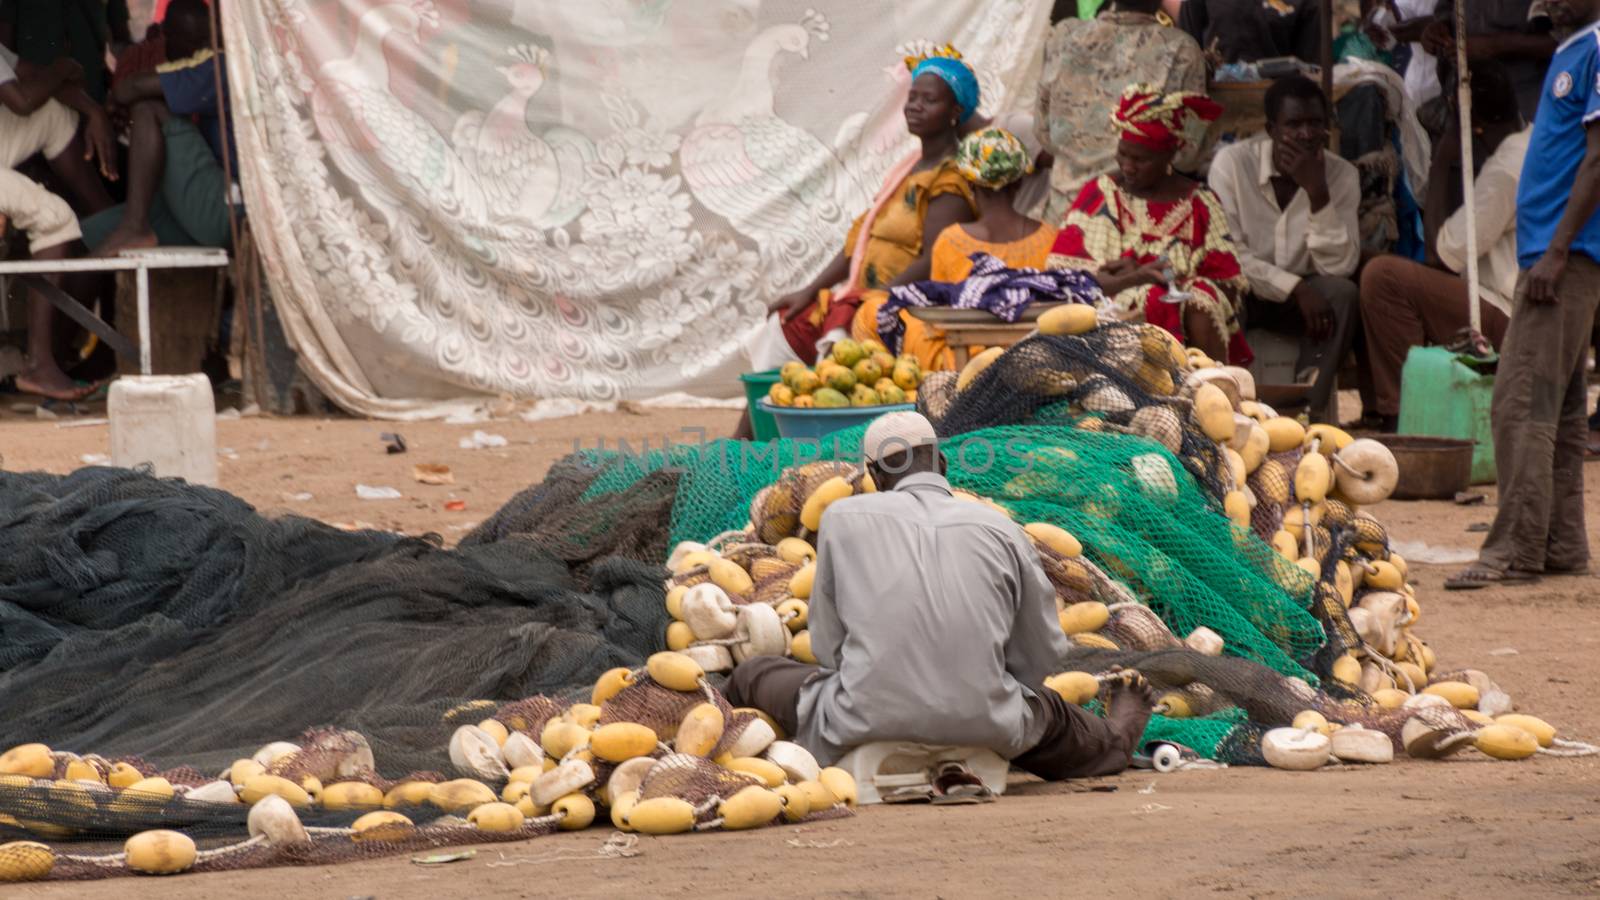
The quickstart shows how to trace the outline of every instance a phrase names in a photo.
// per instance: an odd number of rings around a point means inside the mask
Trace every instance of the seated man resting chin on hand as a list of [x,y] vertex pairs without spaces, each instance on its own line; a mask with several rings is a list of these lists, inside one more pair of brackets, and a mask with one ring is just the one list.
[[863,441],[865,461],[879,491],[836,501],[823,515],[808,620],[817,666],[777,657],[755,657],[736,667],[726,690],[730,704],[762,709],[824,765],[834,764],[854,747],[883,740],[990,749],[1017,767],[1048,780],[1111,774],[1127,767],[1153,708],[1150,687],[1137,676],[1106,688],[1109,719],[1096,717],[1042,686],[1045,677],[1062,669],[1070,646],[1059,626],[1053,588],[1024,532],[1002,514],[953,496],[931,423],[915,412],[894,412],[874,420]]
[[[1318,85],[1300,75],[1277,80],[1266,94],[1267,134],[1233,144],[1219,152],[1210,170],[1209,183],[1223,205],[1251,293],[1246,305],[1246,326],[1295,336],[1300,344],[1295,369],[1297,381],[1315,381],[1307,402],[1313,418],[1321,421],[1332,404],[1335,373],[1359,331],[1359,290],[1353,278],[1360,260],[1359,214],[1360,182],[1356,166],[1327,151],[1331,107]],[[1370,409],[1370,389],[1364,382],[1361,392]]]

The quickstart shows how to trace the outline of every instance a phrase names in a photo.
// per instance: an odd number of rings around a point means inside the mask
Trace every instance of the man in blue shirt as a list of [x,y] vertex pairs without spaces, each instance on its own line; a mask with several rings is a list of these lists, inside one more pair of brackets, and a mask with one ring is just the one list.
[[229,243],[228,186],[221,160],[225,142],[233,163],[231,132],[225,141],[217,104],[217,58],[211,54],[210,13],[203,0],[172,0],[163,26],[168,64],[118,82],[111,91],[111,104],[126,110],[130,121],[126,204],[82,222],[84,239],[97,255],[112,256],[125,249],[170,245],[224,247]]
[[1545,575],[1585,574],[1589,563],[1583,504],[1583,463],[1586,440],[1586,362],[1600,289],[1600,101],[1600,0],[1550,0],[1549,12],[1557,27],[1581,26],[1557,51],[1548,69],[1519,186],[1517,237],[1519,276],[1510,324],[1502,348],[1491,410],[1499,495],[1497,515],[1476,564],[1445,582],[1448,589],[1472,589],[1500,583],[1527,583]]

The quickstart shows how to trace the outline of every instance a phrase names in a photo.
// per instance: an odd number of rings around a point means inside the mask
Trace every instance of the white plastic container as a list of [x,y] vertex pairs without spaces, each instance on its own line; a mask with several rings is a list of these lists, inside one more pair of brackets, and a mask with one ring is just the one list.
[[171,376],[122,376],[110,386],[108,405],[112,465],[124,468],[150,464],[158,477],[178,477],[196,485],[217,486],[218,476],[216,457],[215,408],[210,381],[202,374]]

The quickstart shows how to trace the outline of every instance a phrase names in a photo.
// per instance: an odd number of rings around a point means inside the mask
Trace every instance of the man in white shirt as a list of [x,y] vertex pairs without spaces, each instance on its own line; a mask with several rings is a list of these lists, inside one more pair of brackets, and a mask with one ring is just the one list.
[[1330,107],[1318,84],[1300,75],[1277,80],[1266,94],[1267,133],[1222,149],[1211,166],[1208,182],[1222,203],[1251,294],[1246,303],[1246,326],[1296,335],[1301,343],[1295,369],[1298,381],[1313,381],[1308,403],[1312,418],[1325,418],[1333,401],[1334,375],[1358,332],[1358,288],[1352,279],[1360,260],[1360,178],[1355,166],[1327,151]]
[[895,412],[877,418],[862,439],[865,461],[879,491],[838,501],[824,512],[819,532],[817,568],[807,616],[817,666],[778,657],[756,657],[736,667],[725,692],[731,704],[762,709],[826,766],[861,744],[898,740],[937,745],[985,747],[1045,780],[1112,774],[1127,767],[1154,705],[1149,686],[1140,676],[1105,686],[1108,718],[1093,716],[1042,685],[1044,678],[1061,670],[1070,645],[1059,627],[1054,591],[1026,534],[1004,515],[953,496],[932,425],[918,412]]
[[[1382,256],[1368,263],[1361,277],[1361,311],[1374,383],[1375,410],[1381,431],[1393,432],[1398,421],[1402,367],[1411,346],[1445,343],[1470,323],[1468,286],[1465,279],[1467,215],[1476,216],[1479,257],[1481,334],[1498,349],[1509,322],[1518,271],[1516,232],[1517,187],[1532,130],[1524,128],[1502,139],[1476,176],[1473,201],[1452,213],[1437,233],[1435,253],[1447,271],[1395,256]],[[1522,125],[1509,80],[1487,67],[1474,65],[1472,82],[1475,131],[1491,132],[1503,126],[1507,117],[1512,128]]]
[[[82,90],[83,69],[65,56],[43,69],[27,69],[10,50],[0,45],[0,215],[28,234],[30,253],[36,260],[67,257],[81,236],[76,214],[67,202],[15,169],[36,154],[42,154],[88,214],[111,206],[111,199],[88,161],[98,155],[103,173],[111,176],[114,154],[106,115]],[[75,399],[89,390],[73,383],[53,359],[52,306],[37,294],[31,298],[29,325],[29,368],[15,376],[18,390],[53,399]],[[88,144],[78,136],[80,114],[85,118]]]

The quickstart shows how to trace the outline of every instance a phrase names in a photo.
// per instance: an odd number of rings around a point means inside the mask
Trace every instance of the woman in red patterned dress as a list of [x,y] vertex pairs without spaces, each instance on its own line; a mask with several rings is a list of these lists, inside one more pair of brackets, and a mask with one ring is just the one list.
[[1147,84],[1127,87],[1112,118],[1122,131],[1117,152],[1118,171],[1087,182],[1070,208],[1050,258],[1050,268],[1095,270],[1110,307],[1124,317],[1157,324],[1216,360],[1246,366],[1254,358],[1240,330],[1236,311],[1246,284],[1219,200],[1206,187],[1174,172],[1170,164],[1186,138],[1216,118],[1221,108],[1202,95],[1181,92],[1165,94]]

